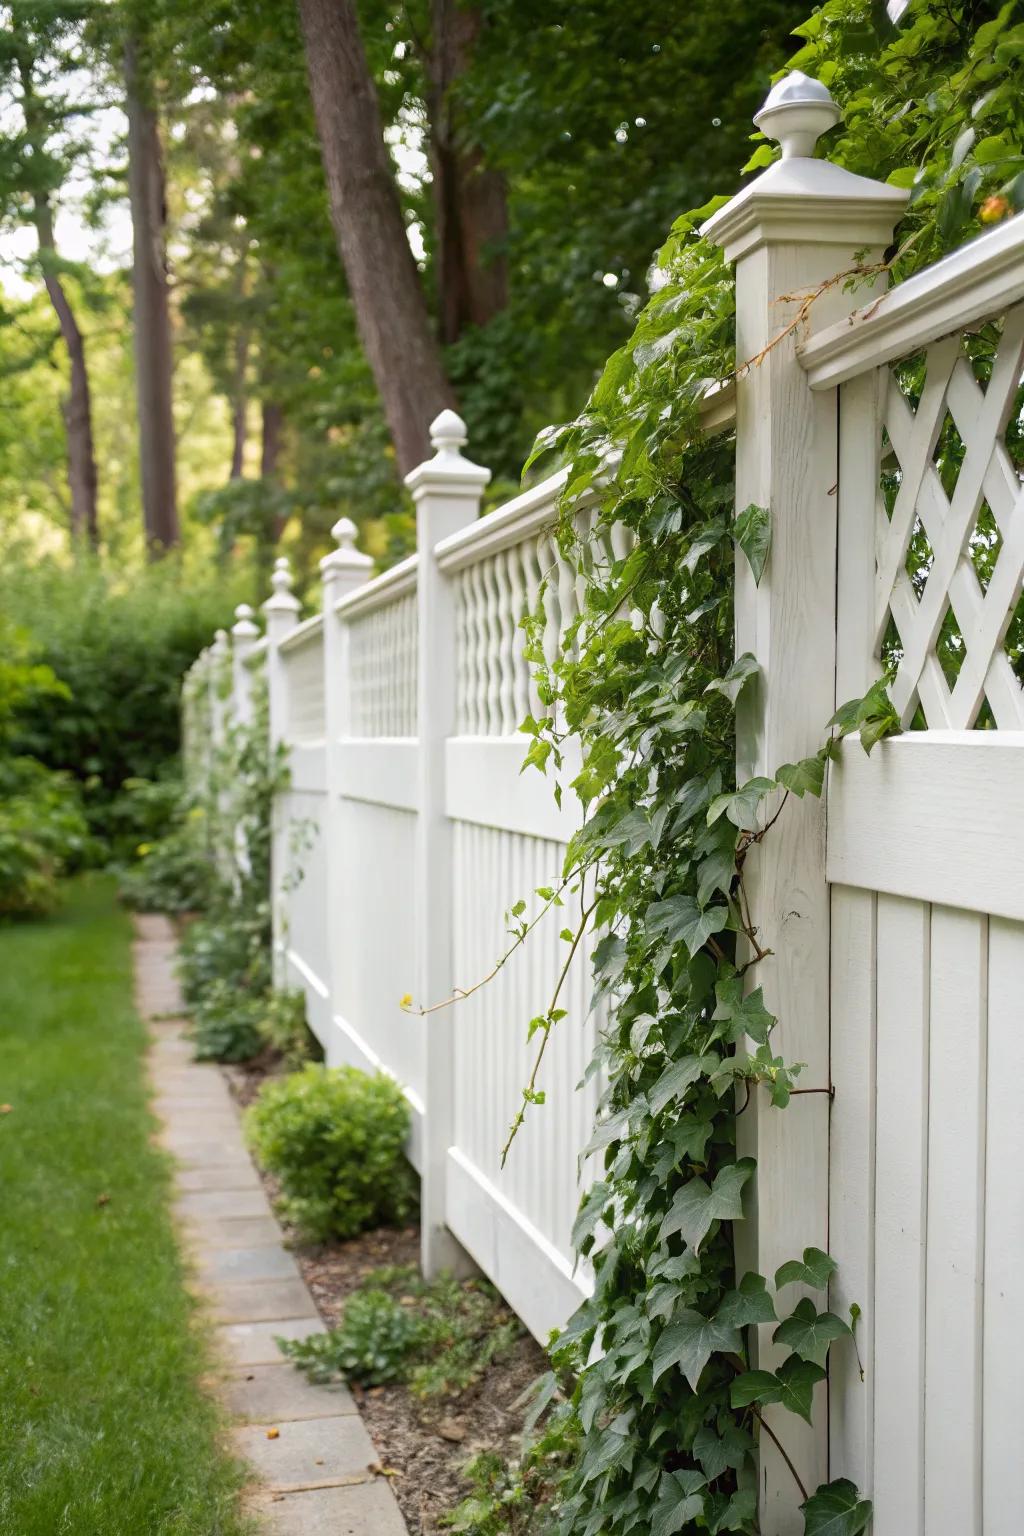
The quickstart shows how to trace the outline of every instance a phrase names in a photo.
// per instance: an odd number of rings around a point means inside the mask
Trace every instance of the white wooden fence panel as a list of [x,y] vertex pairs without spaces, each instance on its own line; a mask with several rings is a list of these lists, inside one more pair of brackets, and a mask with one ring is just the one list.
[[[547,1102],[531,1108],[501,1170],[501,1149],[531,1072],[540,1037],[527,1041],[528,1019],[545,1012],[568,949],[558,930],[574,921],[569,902],[563,910],[552,913],[490,983],[455,1008],[456,1117],[453,1152],[459,1165],[476,1176],[477,1189],[463,1199],[464,1180],[450,1181],[449,1222],[456,1234],[490,1273],[539,1337],[560,1323],[585,1291],[586,1279],[574,1276],[570,1235],[582,1188],[576,1166],[594,1119],[594,1090],[576,1091],[594,1047],[594,1026],[589,1014],[590,978],[586,956],[576,957],[559,1002],[568,1014],[552,1031],[537,1084]],[[558,884],[565,847],[549,840],[456,821],[455,832],[455,975],[459,985],[468,985],[489,974],[511,942],[506,931],[506,910],[517,897],[526,900],[531,915],[543,905],[535,890]],[[481,1224],[477,1212],[481,1189],[492,1195],[490,1218]],[[531,1306],[539,1266],[547,1276],[547,1291]],[[514,1244],[509,1222],[521,1238]]]
[[339,834],[344,852],[337,913],[333,914],[332,939],[337,956],[334,1004],[336,1035],[329,1047],[329,1060],[345,1060],[366,1070],[385,1068],[407,1088],[415,1114],[422,1114],[424,1105],[424,1038],[427,1022],[402,1011],[399,1000],[414,987],[416,918],[412,872],[415,854],[415,815],[395,807],[342,798]]
[[322,622],[318,619],[314,624],[305,624],[281,653],[287,693],[288,707],[286,731],[288,740],[293,742],[324,738],[324,683],[322,637]]
[[1019,1422],[1021,1375],[1020,1330],[1024,1307],[1024,1115],[1021,1108],[1021,1085],[1024,1081],[1024,927],[995,918],[989,922],[988,984],[988,1052],[983,1349],[983,1472],[985,1536],[1018,1536],[1024,1505],[1024,1458],[1021,1454]]
[[[867,1394],[874,1407],[874,1490],[879,1527],[924,1536],[925,1257],[927,1232],[929,1095],[930,912],[924,903],[881,895],[877,897],[877,975],[865,978],[876,992],[876,1161],[873,1288],[869,1281],[854,1298],[866,1311],[865,1321],[873,1331],[873,1356],[869,1356]],[[867,1303],[872,1294],[887,1298],[885,1307],[875,1308]],[[840,1150],[836,1165],[845,1184],[847,1176]],[[871,1484],[870,1462],[861,1477],[863,1487]]]

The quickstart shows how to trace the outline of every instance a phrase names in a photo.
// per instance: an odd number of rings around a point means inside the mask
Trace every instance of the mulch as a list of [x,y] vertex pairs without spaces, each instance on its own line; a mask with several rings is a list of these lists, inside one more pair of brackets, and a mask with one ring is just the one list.
[[[440,1519],[470,1492],[462,1471],[468,1461],[485,1450],[505,1458],[517,1456],[524,1408],[516,1402],[548,1366],[543,1350],[529,1335],[524,1335],[502,1359],[492,1364],[475,1384],[463,1392],[443,1399],[419,1400],[403,1385],[352,1390],[413,1536],[437,1536],[446,1529]],[[419,1233],[417,1227],[376,1229],[350,1241],[308,1246],[284,1223],[287,1241],[327,1327],[340,1321],[346,1297],[364,1282],[372,1271],[389,1266],[419,1264]],[[242,1106],[252,1102],[268,1073],[265,1065],[224,1068],[234,1095]],[[273,1178],[260,1174],[272,1200],[277,1192]]]

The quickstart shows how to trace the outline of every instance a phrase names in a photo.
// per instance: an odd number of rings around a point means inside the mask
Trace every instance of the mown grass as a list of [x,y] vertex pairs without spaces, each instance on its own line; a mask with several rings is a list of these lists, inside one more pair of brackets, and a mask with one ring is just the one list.
[[219,1448],[217,1415],[196,1386],[205,1362],[202,1342],[193,1328],[168,1215],[168,1175],[165,1160],[152,1145],[143,1074],[144,1031],[132,1005],[129,921],[115,906],[112,884],[103,877],[74,882],[65,910],[49,921],[0,929],[0,1210],[0,1531],[5,1536],[239,1536],[247,1527],[234,1510],[240,1471]]

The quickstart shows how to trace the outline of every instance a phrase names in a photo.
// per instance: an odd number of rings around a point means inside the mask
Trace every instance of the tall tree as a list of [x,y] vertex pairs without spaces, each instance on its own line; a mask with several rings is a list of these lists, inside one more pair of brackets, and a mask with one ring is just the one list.
[[404,474],[429,455],[429,422],[454,400],[407,235],[388,151],[384,142],[380,106],[361,39],[353,0],[298,0],[308,71],[337,243],[345,270],[361,340],[383,403],[400,472]]
[[424,62],[428,79],[429,144],[434,208],[440,336],[445,345],[455,342],[469,325],[484,326],[506,307],[508,292],[506,244],[509,232],[506,177],[486,163],[480,145],[471,132],[467,114],[459,108],[457,87],[470,68],[484,20],[480,5],[462,5],[456,0],[432,0],[432,41]]
[[22,122],[3,135],[1,194],[5,213],[27,214],[37,234],[39,268],[69,359],[69,388],[61,404],[66,434],[71,533],[74,541],[98,545],[97,474],[85,340],[69,294],[55,238],[53,202],[78,151],[68,134],[76,112],[67,95],[67,80],[79,65],[75,55],[81,25],[91,8],[85,4],[20,3],[9,6],[8,26],[0,38],[0,81],[17,98]]
[[147,546],[152,557],[177,545],[181,541],[176,502],[175,440],[172,401],[173,354],[165,246],[166,210],[162,154],[151,86],[142,67],[138,39],[130,34],[124,44],[125,107],[128,121],[129,193],[133,231],[134,340],[143,516]]

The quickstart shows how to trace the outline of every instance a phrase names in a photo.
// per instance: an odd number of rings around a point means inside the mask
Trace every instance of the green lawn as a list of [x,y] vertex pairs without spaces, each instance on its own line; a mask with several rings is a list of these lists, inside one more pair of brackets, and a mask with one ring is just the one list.
[[0,1534],[14,1536],[237,1536],[246,1527],[233,1510],[239,1470],[218,1450],[218,1419],[195,1383],[205,1363],[202,1343],[193,1330],[168,1215],[168,1175],[163,1157],[149,1145],[152,1130],[142,1073],[143,1029],[131,1003],[130,920],[115,906],[112,883],[96,877],[72,884],[66,908],[53,920],[0,929],[0,1150]]

